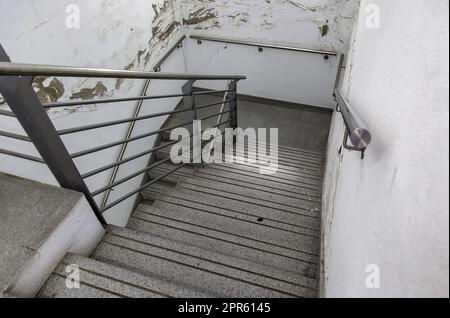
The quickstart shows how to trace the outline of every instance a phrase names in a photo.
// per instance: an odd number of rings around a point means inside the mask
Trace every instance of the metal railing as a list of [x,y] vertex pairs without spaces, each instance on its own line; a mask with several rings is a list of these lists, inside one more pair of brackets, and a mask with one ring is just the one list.
[[245,40],[236,39],[230,38],[216,37],[197,35],[191,35],[190,38],[196,40],[198,44],[202,44],[202,41],[207,41],[214,42],[235,44],[249,46],[257,47],[260,53],[264,48],[284,50],[298,52],[310,53],[324,55],[324,58],[327,59],[331,56],[337,56],[337,52],[324,50],[313,49],[282,45],[260,42]]
[[[336,111],[342,114],[343,119],[346,127],[344,137],[343,145],[345,149],[361,152],[361,159],[364,159],[365,152],[372,139],[371,134],[356,114],[351,108],[349,104],[343,96],[339,88],[341,78],[344,67],[344,62],[345,56],[341,53],[333,94],[333,96],[336,102]],[[349,139],[352,145],[347,144]]]
[[[154,168],[170,160],[169,158],[152,163],[148,166],[119,180],[111,179],[107,185],[99,189],[91,190],[86,184],[86,179],[150,154],[180,142],[174,141],[151,148],[129,157],[123,158],[125,150],[118,160],[112,163],[81,174],[73,159],[114,147],[126,145],[130,142],[157,135],[175,128],[192,125],[192,121],[178,124],[172,127],[164,128],[131,137],[131,133],[121,140],[87,149],[70,154],[60,136],[74,134],[127,123],[134,123],[138,121],[180,113],[191,112],[193,120],[204,120],[229,114],[229,119],[216,125],[212,128],[228,125],[235,128],[237,115],[237,82],[246,78],[245,76],[229,75],[203,75],[115,70],[12,63],[0,44],[0,93],[12,111],[3,111],[0,115],[14,116],[19,122],[28,136],[23,136],[3,131],[0,136],[33,143],[42,158],[35,157],[1,148],[0,153],[46,164],[62,187],[84,193],[101,224],[106,224],[103,213],[120,203],[130,198],[145,188],[176,171],[186,164],[180,165],[166,174],[148,182],[110,203],[105,202],[104,206],[98,207],[95,197],[127,181],[150,171]],[[159,80],[187,80],[179,94],[145,96],[91,100],[87,100],[42,104],[32,86],[34,76],[84,77]],[[141,116],[137,110],[132,118],[127,118],[59,130],[56,129],[47,113],[47,109],[94,104],[108,104],[129,101],[140,101],[169,98],[172,97],[182,97],[184,102],[184,108]],[[193,85],[196,80],[223,80],[232,83],[226,89],[207,92],[195,92]],[[229,97],[217,103],[196,106],[195,95],[226,93]],[[204,117],[197,117],[197,110],[223,104],[229,104],[229,110],[222,109],[219,113]]]
[[[172,54],[178,48],[182,47],[182,44],[186,37],[184,34],[163,56],[154,66],[153,69],[156,72],[160,72],[163,64]],[[139,116],[144,100],[138,100],[133,113],[133,118],[137,118]],[[118,174],[120,165],[113,168],[113,170],[108,185],[114,184]],[[118,161],[122,160],[126,152],[129,143],[127,142],[121,146],[117,160]],[[112,189],[108,189],[105,193],[102,200],[100,207],[103,208],[107,205]],[[140,94],[142,97],[146,96],[148,90],[150,85],[150,79],[146,79]],[[135,125],[136,121],[132,121],[128,127],[125,137],[125,139],[129,139],[133,132]]]

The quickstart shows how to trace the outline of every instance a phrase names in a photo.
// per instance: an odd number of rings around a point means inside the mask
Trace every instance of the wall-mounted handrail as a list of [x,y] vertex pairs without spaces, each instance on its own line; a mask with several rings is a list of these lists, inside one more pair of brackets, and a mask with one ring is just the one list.
[[304,48],[292,46],[273,44],[267,43],[248,40],[243,40],[230,38],[216,37],[197,35],[191,35],[190,38],[197,40],[200,45],[201,41],[205,41],[225,43],[236,44],[241,45],[252,46],[257,47],[261,49],[264,48],[277,49],[291,51],[309,53],[319,54],[327,56],[336,56],[338,52],[324,50]]
[[176,49],[182,47],[182,44],[186,37],[184,34],[179,40],[175,42],[175,43],[163,56],[154,66],[153,69],[156,72],[160,72],[162,64],[167,60]]
[[145,79],[170,80],[242,80],[246,79],[246,76],[236,75],[203,75],[195,74],[173,73],[148,72],[123,70],[105,69],[62,66],[41,65],[33,64],[16,63],[0,62],[0,75],[7,76],[46,76],[69,77],[103,78]]
[[345,55],[343,54],[341,54],[339,60],[338,68],[336,78],[334,87],[333,92],[333,97],[335,97],[335,92],[339,87],[342,74],[342,71],[344,67],[344,63]]
[[[341,53],[338,68],[333,93],[334,100],[336,101],[336,111],[342,114],[346,130],[344,136],[343,146],[347,149],[361,152],[361,158],[364,158],[365,151],[371,141],[371,135],[368,129],[366,129],[362,122],[351,109],[350,105],[343,96],[340,90],[340,86],[342,71],[345,68],[344,63],[345,58],[344,54]],[[346,142],[350,139],[351,145]]]
[[[362,151],[362,158],[364,158],[364,153],[366,149],[369,145],[371,141],[371,134],[362,122],[351,109],[349,104],[344,98],[341,93],[339,89],[336,89],[334,93],[335,97],[339,110],[343,117],[346,128],[346,134],[344,138],[344,147],[350,150]],[[349,138],[351,143],[354,146],[349,146],[347,143],[347,138]]]

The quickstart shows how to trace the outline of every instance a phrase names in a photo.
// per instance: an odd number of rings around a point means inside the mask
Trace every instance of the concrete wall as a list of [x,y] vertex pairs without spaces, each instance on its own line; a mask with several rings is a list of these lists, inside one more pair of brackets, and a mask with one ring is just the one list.
[[[20,2],[9,0],[0,2],[1,23],[0,34],[1,43],[14,62],[22,62],[134,70],[149,70],[170,46],[183,32],[236,37],[318,49],[345,52],[358,5],[358,0],[314,0],[230,1],[138,0],[131,3],[125,0],[75,1],[28,0]],[[250,79],[239,84],[240,93],[327,107],[332,105],[329,92],[333,86],[337,57],[326,61],[319,55],[268,50],[258,53],[256,48],[220,45],[209,43],[198,46],[195,41],[187,40],[183,49],[175,52],[163,67],[163,71],[223,74],[246,74]],[[46,78],[38,77],[34,82],[34,88],[43,102],[139,95],[144,81],[91,79]],[[51,110],[49,114],[56,128],[60,129],[104,121],[130,117],[136,104],[131,102],[114,105],[97,105]],[[65,136],[64,142],[71,153],[125,138],[127,124],[113,127]],[[0,155],[0,171],[55,185],[56,181],[46,166],[6,156]],[[118,157],[119,146],[75,160],[81,174],[114,161]],[[107,220],[117,225],[125,224],[134,201],[128,200],[106,214]],[[147,94],[179,93],[181,82],[153,81]],[[142,115],[171,109],[178,103],[177,99],[145,102]],[[4,148],[38,156],[33,145],[0,137],[0,142]],[[133,133],[135,135],[159,128],[165,117],[140,122]],[[151,137],[130,144],[126,157],[152,147],[155,138]],[[87,180],[88,187],[93,191],[107,184],[111,174],[110,170]],[[139,186],[142,178],[136,178],[115,189],[109,202]],[[145,166],[149,156],[144,156],[140,160],[121,166],[119,178]],[[24,133],[15,119],[0,116],[1,130]],[[67,5],[78,4],[80,16],[80,28],[68,28],[66,22],[73,12]],[[198,86],[224,88],[225,82],[215,83],[197,83]],[[101,195],[96,198],[101,202]]]
[[[324,212],[323,222],[325,267],[324,296],[333,297],[449,297],[449,241],[448,170],[449,154],[448,137],[449,106],[448,84],[449,70],[448,41],[449,5],[448,1],[430,0],[364,1],[361,4],[358,26],[350,52],[343,90],[350,103],[373,134],[373,140],[362,162],[359,153],[342,150],[343,123],[340,114],[335,114],[330,138],[324,195]],[[380,8],[380,28],[370,29],[366,24],[368,13],[373,13],[373,3]],[[374,276],[379,268],[380,287],[376,288]]]
[[[0,41],[13,62],[19,62],[135,70],[149,70],[181,35],[180,19],[171,1],[155,0],[136,0],[131,3],[125,0],[76,1],[29,0],[23,1],[6,0],[0,2]],[[144,81],[125,80],[46,78],[36,78],[33,86],[43,102],[131,96],[140,95]],[[49,114],[57,129],[61,129],[105,121],[132,117],[135,102],[110,105],[94,105],[51,110]],[[127,128],[126,124],[109,128],[101,129],[62,137],[70,153],[123,139]],[[6,156],[0,154],[0,171],[55,185],[56,181],[46,166]],[[119,146],[98,153],[77,159],[76,163],[82,173],[115,161],[118,155]],[[153,95],[180,92],[181,82],[153,81],[148,92]],[[129,200],[106,215],[109,221],[122,226],[126,221],[133,202]],[[178,104],[178,99],[144,103],[142,115],[170,110]],[[33,145],[0,137],[0,147],[25,153],[38,155]],[[162,71],[186,72],[183,51],[177,50],[163,66]],[[159,129],[165,117],[139,122],[133,134]],[[73,3],[79,6],[80,28],[67,28],[66,21],[73,11],[66,11],[68,5]],[[154,138],[147,138],[129,145],[126,157],[153,146]],[[111,174],[110,170],[86,181],[92,191],[106,185]],[[0,116],[0,129],[18,133],[24,133],[15,119]],[[139,160],[120,168],[119,177],[142,168],[147,164],[148,155]],[[136,178],[114,191],[112,200],[136,187],[141,180]],[[8,109],[4,104],[0,109]],[[98,196],[99,203],[103,196]]]
[[[183,22],[187,29],[187,33],[212,36],[227,37],[248,40],[346,53],[352,29],[359,5],[359,0],[250,0],[246,1],[232,0],[214,0],[210,1],[198,0],[180,0]],[[245,94],[331,108],[333,104],[330,94],[333,88],[338,60],[337,56],[325,61],[322,55],[267,49],[260,53],[256,47],[210,42],[205,42],[201,45],[197,45],[196,41],[189,41],[186,48],[186,57],[189,72],[206,73],[245,74],[249,78],[239,84],[239,91]]]

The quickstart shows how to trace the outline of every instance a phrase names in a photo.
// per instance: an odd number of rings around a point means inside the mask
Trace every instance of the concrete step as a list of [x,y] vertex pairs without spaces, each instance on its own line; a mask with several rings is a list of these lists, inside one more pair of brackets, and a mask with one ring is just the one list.
[[258,200],[260,202],[269,202],[278,204],[281,206],[285,206],[298,208],[302,208],[307,210],[319,212],[321,208],[320,203],[311,199],[305,199],[286,197],[281,194],[245,187],[246,186],[232,184],[217,180],[208,180],[196,177],[197,178],[184,178],[177,184],[181,187],[188,187],[192,189],[194,186],[204,191],[211,191],[223,193],[227,192],[234,195],[239,195],[244,199],[249,198]]
[[[298,193],[289,190],[281,187],[274,187],[263,182],[252,182],[248,180],[240,180],[240,178],[235,176],[218,176],[214,174],[208,173],[202,170],[195,171],[195,180],[203,180],[212,184],[218,183],[221,184],[239,187],[241,191],[245,191],[245,189],[256,190],[259,194],[269,196],[276,195],[284,197],[287,201],[292,200],[299,200],[302,202],[313,202],[320,207],[320,196],[316,195],[315,196]],[[311,206],[314,208],[317,206]]]
[[307,277],[316,277],[316,267],[318,260],[317,255],[309,254],[271,244],[266,242],[231,234],[224,231],[212,229],[205,226],[187,223],[165,215],[166,211],[159,208],[141,205],[135,212],[129,221],[127,228],[129,228],[180,241],[208,250],[216,251],[226,255],[248,259],[248,260],[286,271],[291,271]]
[[[203,229],[210,233],[219,234],[228,237],[233,237],[242,239],[249,242],[256,242],[288,252],[293,252],[298,258],[314,262],[318,255],[318,249],[316,245],[317,235],[316,231],[305,228],[295,227],[290,224],[290,230],[288,225],[272,220],[267,220],[265,225],[264,220],[260,222],[255,222],[250,215],[237,214],[239,218],[231,218],[229,211],[222,210],[212,207],[206,207],[206,209],[199,210],[192,202],[184,202],[187,205],[182,205],[183,201],[178,199],[172,199],[172,203],[168,198],[167,201],[157,201],[151,205],[144,203],[140,204],[132,216],[143,221],[155,221],[166,224],[173,223],[179,225],[187,225],[187,229],[192,228]],[[275,223],[278,226],[270,226]],[[301,258],[298,254],[302,254]],[[295,236],[296,239],[291,238]]]
[[[212,295],[205,294],[195,291],[178,284],[169,282],[150,275],[143,275],[125,268],[116,266],[90,258],[68,254],[57,267],[39,293],[37,297],[66,298],[127,298],[131,297],[136,298],[196,297],[207,297]],[[66,281],[68,273],[66,271],[67,265],[77,265],[80,271],[80,288],[70,289],[66,287]]]
[[[261,175],[251,167],[243,166],[238,168],[234,165],[225,165],[207,165],[203,168],[199,167],[194,170],[187,167],[181,169],[164,180],[176,183],[182,178],[191,178],[199,176],[211,176],[232,182],[240,182],[240,184],[262,187],[272,190],[272,189],[279,190],[296,197],[311,200],[320,200],[321,196],[321,187],[302,184],[291,180],[285,180],[276,178],[276,175],[269,176]],[[160,166],[152,170],[150,174],[150,178],[156,178],[174,169],[175,165],[171,163],[165,163]]]
[[318,237],[318,232],[310,229],[310,224],[304,227],[278,222],[272,219],[267,220],[263,216],[269,213],[263,213],[253,216],[251,214],[235,213],[235,217],[231,216],[233,211],[226,210],[215,207],[204,205],[196,205],[192,202],[182,200],[168,196],[164,196],[163,198],[155,202],[152,206],[162,209],[166,212],[166,217],[185,223],[203,226],[216,231],[223,231],[232,235],[239,236],[254,240],[266,242],[273,245],[279,246],[314,255],[317,254]]
[[128,268],[145,275],[155,276],[167,281],[176,283],[215,297],[314,297],[316,293],[315,288],[316,283],[313,279],[297,276],[268,268],[259,264],[254,264],[242,259],[235,258],[212,251],[208,251],[173,240],[152,235],[140,233],[126,229],[110,229],[102,242],[93,253],[92,257],[102,261]]
[[[310,176],[317,176],[321,177],[323,174],[323,169],[324,163],[321,161],[317,162],[310,160],[306,161],[302,159],[286,159],[279,156],[277,164],[279,168],[287,170],[292,169]],[[163,148],[156,151],[156,156],[157,160],[162,160],[170,157],[171,147],[173,146],[168,146]],[[247,157],[238,152],[238,157],[242,158],[242,162],[247,162]],[[162,141],[159,145],[166,145],[170,143],[167,141]],[[223,160],[229,159],[229,156],[223,156]],[[192,152],[191,154],[191,160],[192,158]],[[263,165],[260,166],[264,167]]]
[[[272,203],[277,204],[282,207],[285,206],[291,208],[301,208],[308,211],[316,211],[318,216],[321,208],[320,203],[313,199],[306,199],[291,197],[287,197],[280,194],[264,190],[266,189],[253,188],[231,182],[223,182],[227,180],[219,179],[206,179],[196,175],[195,178],[180,177],[177,183],[178,187],[214,194],[231,198],[237,196],[243,200],[249,199],[258,201],[258,203]],[[157,199],[158,194],[167,190],[156,186],[152,186],[142,191],[142,193],[145,199],[153,201]]]
[[[287,147],[282,145],[278,145],[278,152],[280,157],[293,158],[297,158],[310,159],[319,161],[323,161],[325,158],[325,154],[321,152],[310,151],[310,150]],[[258,145],[254,146],[250,146],[246,145],[245,149],[253,153],[257,152],[259,146],[261,150],[261,146]],[[162,141],[171,141],[170,136],[170,130],[162,134]],[[167,124],[165,128],[175,127],[178,124],[184,123],[184,121],[176,120],[171,123],[169,127]],[[270,149],[268,145],[266,145],[266,149],[267,153],[270,153]],[[202,125],[202,127],[210,127],[211,125],[206,124],[206,126]],[[192,126],[188,130],[192,133]],[[217,123],[213,120],[213,126]],[[186,120],[189,121],[190,119]]]
[[[252,220],[256,220],[262,218],[265,220],[272,220],[276,222],[306,229],[316,229],[319,223],[319,212],[305,209],[295,208],[288,206],[283,206],[269,201],[261,202],[257,199],[253,199],[219,191],[212,189],[200,189],[195,186],[190,188],[185,186],[184,182],[175,188],[169,191],[155,195],[151,193],[151,186],[146,192],[153,200],[155,205],[161,202],[168,202],[172,203],[176,202],[184,207],[189,206],[204,210],[217,209],[227,211],[232,215],[247,216]],[[305,234],[313,234],[306,230]]]

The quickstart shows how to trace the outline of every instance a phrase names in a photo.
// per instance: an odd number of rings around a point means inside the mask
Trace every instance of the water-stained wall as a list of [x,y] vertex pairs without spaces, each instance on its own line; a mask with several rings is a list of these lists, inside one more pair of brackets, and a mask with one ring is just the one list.
[[[180,0],[183,22],[189,33],[212,36],[226,37],[312,49],[346,53],[352,30],[359,6],[359,0],[193,0]],[[257,48],[231,44],[204,42],[198,46],[195,41],[190,41],[186,56],[189,72],[210,73],[246,74],[249,78],[239,84],[240,93],[324,107],[332,107],[333,103],[331,96],[339,58],[330,56],[327,61],[322,55],[266,49],[259,53]]]
[[[6,0],[0,2],[0,42],[13,62],[134,70],[150,70],[182,33],[180,20],[172,1],[154,0],[137,0],[132,2],[124,0],[101,0],[97,1],[83,0],[72,1],[30,0],[24,1]],[[143,80],[89,79],[79,79],[55,77],[36,77],[32,85],[42,102],[75,101],[96,98],[109,98],[141,95]],[[131,117],[136,103],[129,102],[106,105],[94,105],[53,109],[48,112],[58,130],[66,128]],[[70,153],[124,139],[127,129],[127,124],[62,137]],[[0,171],[53,184],[57,183],[46,166],[0,155]],[[82,173],[112,162],[118,157],[119,146],[75,160]],[[0,142],[5,148],[34,155],[38,155],[32,144],[0,137]],[[145,102],[140,115],[171,110],[179,100],[170,99],[159,103]],[[162,67],[162,71],[185,72],[183,52],[178,49]],[[180,93],[180,83],[171,82],[159,83],[155,81],[150,84],[149,94]],[[159,129],[164,117],[145,121],[136,125],[134,134]],[[153,145],[154,137],[129,144],[125,158]],[[24,133],[15,119],[0,116],[1,130],[19,133]],[[92,190],[105,185],[111,174],[110,170],[86,181]],[[143,157],[129,165],[123,165],[119,171],[119,177],[146,165],[148,157]],[[69,4],[76,4],[79,9],[79,28],[69,28],[66,21],[73,13]],[[111,196],[111,200],[133,188],[133,183],[138,185],[141,181],[136,178],[125,184],[124,189],[116,188]],[[118,206],[118,210],[129,210],[130,200]],[[126,215],[115,223],[126,223]],[[0,109],[7,109],[7,105],[0,105]]]
[[[149,70],[181,35],[196,33],[232,37],[325,50],[345,52],[358,1],[354,0],[250,0],[246,1],[230,0],[138,0],[132,1],[120,0],[78,1],[28,0],[24,1],[6,0],[0,2],[0,42],[14,62],[135,70]],[[337,65],[335,56],[327,60],[319,55],[265,49],[262,53],[254,48],[211,43],[198,44],[193,40],[187,39],[182,50],[177,50],[163,66],[162,71],[219,74],[245,74],[249,79],[238,84],[240,93],[327,107],[331,105],[330,95]],[[140,95],[144,81],[106,79],[78,79],[54,77],[36,77],[33,86],[43,103]],[[91,105],[50,110],[49,114],[57,129],[61,129],[109,120],[131,117],[136,103],[129,102],[112,105]],[[123,139],[128,125],[120,126],[81,133],[62,137],[70,153]],[[0,155],[0,171],[55,184],[54,178],[45,166]],[[119,147],[115,147],[75,160],[82,173],[112,162],[117,158]],[[163,101],[145,101],[141,115],[171,110],[179,100],[168,99]],[[152,81],[148,94],[179,93],[181,82]],[[32,145],[0,137],[0,142],[9,144],[6,148],[34,155],[36,151]],[[80,28],[68,28],[66,22],[71,13],[67,8],[70,3],[79,7]],[[159,128],[164,118],[138,122],[134,134],[146,132],[152,128]],[[112,171],[108,171],[86,181],[92,190],[106,185]],[[139,152],[153,143],[154,137],[130,144],[126,156]],[[16,121],[11,118],[0,118],[2,130],[24,133]],[[147,157],[121,167],[119,177],[146,164]],[[136,178],[123,186],[129,189],[141,181]],[[111,199],[118,197],[123,191],[116,188]],[[212,83],[196,83],[207,88]],[[121,204],[118,209],[129,210]],[[0,105],[0,109],[6,109],[7,105]],[[126,222],[126,217],[117,222]],[[217,87],[223,89],[224,83]]]
[[282,43],[318,49],[345,52],[347,47],[357,10],[359,1],[350,0],[248,0],[244,1],[238,0],[180,0],[183,17],[183,22],[191,31],[195,32],[237,37],[243,39],[251,39],[266,40],[276,43]]

